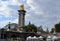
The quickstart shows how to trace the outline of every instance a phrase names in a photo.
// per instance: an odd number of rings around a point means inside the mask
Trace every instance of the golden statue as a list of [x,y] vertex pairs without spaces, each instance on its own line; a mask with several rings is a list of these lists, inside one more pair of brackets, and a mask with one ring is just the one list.
[[21,4],[20,6],[20,10],[24,10],[24,4]]

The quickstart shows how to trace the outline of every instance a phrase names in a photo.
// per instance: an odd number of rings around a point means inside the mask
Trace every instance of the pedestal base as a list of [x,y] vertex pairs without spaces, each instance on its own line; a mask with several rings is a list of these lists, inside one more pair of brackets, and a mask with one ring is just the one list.
[[[20,38],[20,41],[26,41],[26,38],[29,36],[35,36],[35,33],[29,32],[18,32],[8,31],[4,31],[3,35],[1,36],[5,36],[3,38],[5,39],[10,38],[11,39],[12,37],[13,41],[16,37],[16,39],[19,38],[18,41]],[[1,32],[1,34],[2,34],[2,33]]]

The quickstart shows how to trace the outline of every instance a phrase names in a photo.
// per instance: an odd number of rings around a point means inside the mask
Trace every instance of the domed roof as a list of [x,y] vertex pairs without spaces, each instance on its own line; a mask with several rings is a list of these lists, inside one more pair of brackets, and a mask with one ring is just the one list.
[[32,37],[30,35],[28,38],[27,36],[27,41],[32,41]]
[[35,35],[33,38],[34,39],[38,39]]
[[[15,28],[19,25],[15,23],[11,23],[10,26],[10,28]],[[8,23],[7,25],[2,28],[7,29],[8,29],[9,25]]]
[[53,39],[57,39],[57,37],[55,36],[53,36]]
[[32,37],[31,36],[27,37],[31,39]]
[[51,36],[46,37],[49,38],[51,38]]
[[41,36],[39,36],[39,38],[44,38]]

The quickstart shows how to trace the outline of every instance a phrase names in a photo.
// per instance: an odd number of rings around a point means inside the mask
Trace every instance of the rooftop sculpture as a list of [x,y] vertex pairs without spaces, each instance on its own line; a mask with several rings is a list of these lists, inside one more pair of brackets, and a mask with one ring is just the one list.
[[24,10],[24,4],[20,4],[20,10]]

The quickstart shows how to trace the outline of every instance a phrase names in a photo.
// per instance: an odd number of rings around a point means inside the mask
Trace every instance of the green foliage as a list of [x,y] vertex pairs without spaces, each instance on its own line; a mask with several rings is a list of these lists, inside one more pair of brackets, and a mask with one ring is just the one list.
[[54,28],[52,28],[51,31],[52,34],[54,32]]
[[26,26],[25,27],[25,31],[28,32],[37,32],[37,28],[34,24],[30,24]]
[[55,28],[56,32],[60,32],[60,22],[59,24],[55,24]]
[[53,33],[55,29],[56,32],[60,32],[60,23],[56,24],[55,23],[55,28],[53,28],[51,29],[51,33]]

